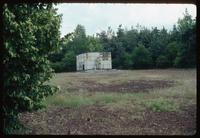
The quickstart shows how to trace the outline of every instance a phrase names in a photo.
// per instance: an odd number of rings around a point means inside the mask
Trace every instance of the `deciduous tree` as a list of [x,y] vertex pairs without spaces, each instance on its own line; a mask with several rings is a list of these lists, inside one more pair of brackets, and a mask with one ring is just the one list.
[[25,111],[30,111],[41,107],[41,102],[45,97],[54,93],[57,88],[49,85],[44,82],[48,81],[52,76],[52,70],[49,63],[48,55],[57,48],[60,36],[59,27],[60,29],[61,16],[57,14],[55,9],[52,4],[5,4],[3,8],[3,41],[5,48],[3,63],[5,68],[4,77],[4,85],[5,91],[3,94],[3,113],[4,121],[3,119],[4,131],[6,133],[10,133],[18,127],[18,120],[17,118],[19,113]]

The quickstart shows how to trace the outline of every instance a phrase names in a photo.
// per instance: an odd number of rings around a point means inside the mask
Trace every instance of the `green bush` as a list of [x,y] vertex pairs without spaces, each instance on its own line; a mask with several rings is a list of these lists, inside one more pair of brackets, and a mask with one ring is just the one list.
[[171,68],[174,64],[175,59],[177,55],[178,49],[178,48],[181,44],[175,41],[173,41],[169,43],[166,48],[166,56],[169,60],[170,64],[169,62],[170,66]]
[[157,58],[156,62],[156,66],[159,68],[165,68],[169,67],[170,63],[170,62],[167,58],[166,56],[162,55],[161,55]]
[[64,71],[64,66],[63,62],[52,62],[51,65],[52,69],[57,73],[57,72],[61,72]]
[[140,44],[139,43],[138,47],[136,47],[133,51],[132,57],[133,67],[136,68],[140,69],[141,68],[150,68],[152,65],[152,59],[151,54],[148,49],[145,48],[144,45]]
[[64,66],[63,70],[66,71],[75,71],[76,69],[76,56],[74,52],[72,51],[67,52],[64,56],[63,60],[62,58],[62,64],[64,65],[63,68]]
[[5,4],[3,8],[3,42],[5,47],[5,51],[3,57],[3,62],[5,69],[5,71],[3,75],[4,79],[3,107],[3,124],[4,128],[3,131],[7,134],[12,133],[15,129],[19,129],[20,125],[18,121],[18,114],[21,112],[35,110],[41,108],[42,106],[41,102],[46,96],[51,95],[56,92],[57,88],[44,83],[52,77],[52,70],[48,59],[48,55],[57,48],[58,44],[59,36],[60,32],[59,32],[61,17],[57,15],[56,11],[51,4],[41,4]]

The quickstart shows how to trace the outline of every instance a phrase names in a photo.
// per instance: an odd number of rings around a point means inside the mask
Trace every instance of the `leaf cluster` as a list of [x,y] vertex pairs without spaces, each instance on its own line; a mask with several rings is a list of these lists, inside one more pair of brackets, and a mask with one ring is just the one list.
[[5,51],[3,57],[3,61],[5,72],[3,75],[4,79],[4,85],[5,91],[3,94],[3,100],[4,130],[5,133],[10,133],[17,125],[17,117],[20,112],[29,111],[41,108],[42,107],[41,102],[46,96],[51,95],[58,89],[54,86],[51,86],[45,83],[47,81],[52,77],[52,69],[50,63],[48,59],[48,55],[53,51],[58,48],[60,36],[59,27],[60,29],[61,16],[57,15],[56,11],[51,4],[44,4],[40,3],[38,4],[5,4],[3,8],[3,42],[5,47]]

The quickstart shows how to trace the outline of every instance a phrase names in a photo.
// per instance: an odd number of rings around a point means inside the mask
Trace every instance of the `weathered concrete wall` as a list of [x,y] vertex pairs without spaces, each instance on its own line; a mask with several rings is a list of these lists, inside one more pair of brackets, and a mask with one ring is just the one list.
[[80,70],[96,70],[100,69],[98,70],[105,69],[112,69],[111,54],[111,52],[100,52],[102,53],[96,52],[92,52],[90,53],[86,53],[78,55],[77,55],[76,59],[77,67],[78,72]]

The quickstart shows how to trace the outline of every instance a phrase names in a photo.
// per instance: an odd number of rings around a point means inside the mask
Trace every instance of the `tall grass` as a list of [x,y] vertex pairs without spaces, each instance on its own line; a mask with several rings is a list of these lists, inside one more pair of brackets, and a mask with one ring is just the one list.
[[115,102],[119,99],[117,97],[111,94],[107,95],[108,94],[98,94],[88,97],[90,96],[79,94],[80,95],[72,94],[58,94],[56,95],[47,97],[44,101],[44,103],[46,106],[51,105],[66,107],[79,107],[83,105],[89,105],[98,103],[99,104],[105,104]]

